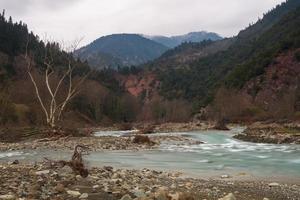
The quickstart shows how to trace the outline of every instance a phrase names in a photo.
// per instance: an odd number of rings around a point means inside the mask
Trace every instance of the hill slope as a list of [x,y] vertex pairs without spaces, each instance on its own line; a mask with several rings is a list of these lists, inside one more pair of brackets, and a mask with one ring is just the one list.
[[145,63],[158,57],[164,53],[167,49],[167,47],[153,41],[140,36],[136,34],[115,34],[99,38],[90,44],[78,50],[76,53],[80,58],[82,60],[86,60],[94,67],[99,69],[108,67],[115,68],[119,66],[126,66],[137,65]]
[[35,89],[28,75],[27,64],[24,57],[25,52],[29,52],[33,59],[31,72],[39,89],[40,96],[46,108],[50,107],[50,94],[46,86],[45,73],[46,68],[44,62],[46,57],[45,52],[51,52],[51,63],[54,70],[49,77],[49,85],[54,88],[60,83],[56,101],[60,104],[66,96],[66,92],[69,88],[68,81],[58,81],[62,76],[62,72],[67,69],[70,63],[74,68],[72,75],[75,86],[80,78],[91,71],[93,71],[82,84],[78,93],[67,106],[67,110],[64,114],[62,126],[84,126],[84,124],[95,124],[101,122],[107,122],[130,121],[134,120],[138,112],[134,109],[137,104],[134,97],[123,91],[114,76],[116,72],[109,70],[98,71],[92,70],[88,65],[77,60],[73,59],[72,55],[60,49],[58,43],[45,43],[27,29],[27,25],[22,22],[15,23],[11,20],[7,20],[3,14],[0,14],[0,125],[10,126],[45,125],[45,117],[35,93]]
[[[284,41],[286,36],[290,35],[296,31],[296,27],[291,26],[285,27],[287,23],[282,21],[284,16],[288,13],[294,11],[300,4],[300,0],[290,0],[268,13],[262,20],[244,30],[236,37],[229,39],[229,45],[225,48],[213,53],[209,53],[191,62],[189,59],[177,66],[176,59],[169,59],[168,62],[163,62],[167,54],[171,54],[173,58],[183,56],[187,52],[190,47],[188,46],[174,54],[170,51],[167,52],[160,58],[150,66],[156,70],[160,77],[162,83],[161,90],[161,94],[168,98],[176,98],[197,99],[196,101],[203,105],[210,101],[214,91],[222,82],[231,73],[241,65],[257,57],[261,57],[257,61],[257,66],[266,66],[278,51],[270,52],[268,50],[269,48],[278,50],[277,46],[284,45]],[[244,82],[256,75],[263,72],[263,67],[256,67],[246,66],[250,69],[257,69],[247,75],[247,78],[244,78]],[[200,46],[194,52],[200,52],[219,42],[216,42]],[[275,23],[279,27],[277,31],[271,30]],[[239,74],[247,74],[247,70],[241,70]],[[294,35],[290,38],[296,40],[298,36]],[[293,20],[296,25],[297,18],[294,17]],[[257,55],[261,52],[261,56]],[[289,21],[289,24],[294,23]],[[251,35],[248,37],[245,35]],[[245,76],[239,76],[242,78]]]

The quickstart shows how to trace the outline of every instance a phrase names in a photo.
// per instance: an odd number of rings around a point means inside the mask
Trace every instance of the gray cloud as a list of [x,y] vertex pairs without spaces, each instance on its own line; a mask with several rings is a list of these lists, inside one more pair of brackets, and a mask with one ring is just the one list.
[[204,30],[216,32],[224,36],[232,36],[236,34],[250,23],[255,21],[271,8],[286,0],[182,0],[0,0],[0,6],[6,9],[8,15],[12,15],[14,19],[23,21],[27,23],[30,29],[40,35],[46,33],[57,40],[71,40],[77,37],[85,36],[84,44],[103,35],[126,32],[133,33],[172,35],[182,34],[187,32]]
[[52,9],[52,10],[64,8],[64,7],[69,5],[81,1],[79,0],[0,0],[0,7],[9,11],[10,12],[15,13],[19,15],[21,15],[25,14],[29,12],[34,12],[34,9],[38,9],[47,10]]

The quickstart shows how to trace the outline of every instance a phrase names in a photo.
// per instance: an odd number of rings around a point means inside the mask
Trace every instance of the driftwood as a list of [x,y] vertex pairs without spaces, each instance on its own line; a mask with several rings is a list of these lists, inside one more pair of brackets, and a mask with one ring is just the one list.
[[69,166],[73,171],[76,175],[79,175],[84,178],[88,176],[89,174],[88,169],[86,169],[86,168],[83,161],[82,154],[83,152],[87,152],[88,148],[88,147],[80,145],[77,145],[74,150],[74,152],[70,161],[60,160],[58,161],[54,161],[47,158],[44,158],[50,165],[51,168],[62,168],[65,166]]
[[147,135],[135,135],[132,141],[133,143],[138,144],[147,144],[151,146],[155,145],[156,144],[152,141],[150,139]]

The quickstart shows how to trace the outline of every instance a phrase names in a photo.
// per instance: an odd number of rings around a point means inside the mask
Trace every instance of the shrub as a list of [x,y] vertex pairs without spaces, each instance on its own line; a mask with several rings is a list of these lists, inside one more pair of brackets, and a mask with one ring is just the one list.
[[298,120],[300,119],[300,112],[298,111],[294,113],[294,117],[297,121]]
[[9,122],[16,122],[18,119],[18,115],[17,117],[16,110],[14,104],[10,101],[9,96],[5,91],[0,91],[0,124],[5,124]]
[[118,127],[119,129],[124,131],[131,130],[133,129],[133,125],[130,123],[122,123],[118,125]]
[[300,51],[296,51],[298,52],[295,52],[294,56],[297,62],[300,62]]
[[261,108],[255,106],[247,108],[243,111],[242,116],[253,117],[261,114],[262,112],[263,114],[263,110]]
[[25,119],[27,117],[30,110],[29,107],[23,104],[14,104],[14,107],[15,113],[18,119]]
[[147,126],[142,128],[139,132],[141,134],[150,134],[154,132],[155,126],[153,125],[149,125]]

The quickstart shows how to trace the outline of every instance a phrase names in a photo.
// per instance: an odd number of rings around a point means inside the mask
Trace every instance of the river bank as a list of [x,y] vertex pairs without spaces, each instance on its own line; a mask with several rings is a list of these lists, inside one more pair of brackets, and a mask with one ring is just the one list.
[[164,200],[196,200],[200,199],[215,200],[221,199],[225,196],[229,197],[224,199],[232,199],[247,200],[251,199],[262,200],[267,198],[271,200],[299,199],[300,195],[300,185],[285,184],[257,181],[206,180],[182,177],[180,173],[170,173],[146,169],[140,170],[115,169],[111,167],[92,168],[89,170],[90,174],[86,179],[79,176],[75,176],[69,168],[65,167],[61,169],[52,169],[41,163],[32,165],[28,164],[0,164],[0,199],[15,199],[19,198],[28,199],[89,199],[94,200],[98,199],[113,200],[129,200],[133,199],[146,200],[153,200],[157,199]]
[[166,141],[175,143],[178,145],[187,145],[198,144],[201,142],[179,135],[167,135],[163,136],[157,135],[150,135],[149,138],[152,143],[144,142],[138,143],[134,141],[135,136],[129,136],[120,137],[110,136],[104,136],[96,137],[98,136],[76,137],[65,137],[50,139],[52,138],[36,139],[18,142],[8,143],[0,143],[0,151],[28,150],[38,150],[47,149],[64,150],[73,151],[74,147],[79,144],[86,146],[92,151],[115,150],[136,150],[156,149],[161,143]]
[[[256,122],[251,124],[248,124],[243,132],[236,135],[234,138],[244,141],[258,143],[283,144],[300,144],[300,123],[296,122],[285,123],[279,122]],[[211,121],[197,121],[199,122],[177,123],[165,123],[153,125],[154,124],[141,124],[137,123],[135,124],[131,124],[131,128],[138,130],[142,133],[145,128],[150,133],[160,133],[183,132],[199,131],[208,130],[215,130],[215,122]],[[120,125],[116,125],[111,127],[102,127],[92,128],[95,130],[109,130],[120,131]],[[228,127],[229,129],[233,129],[240,126],[239,124],[229,124]]]
[[[120,125],[116,125],[109,127],[95,127],[79,129],[78,131],[70,130],[73,132],[69,134],[68,129],[66,136],[54,137],[50,137],[43,133],[43,129],[31,128],[8,129],[4,131],[0,132],[0,151],[15,150],[34,149],[32,150],[43,149],[72,150],[78,144],[84,145],[89,147],[91,151],[116,150],[136,150],[155,149],[163,142],[172,142],[178,145],[188,145],[201,143],[200,141],[196,141],[190,138],[185,137],[181,135],[153,135],[150,133],[159,133],[163,132],[167,133],[174,132],[183,132],[199,130],[206,130],[212,127],[211,123],[205,122],[201,123],[169,123],[156,125],[146,124],[134,124],[129,126],[133,130],[126,130],[120,129]],[[144,134],[143,130],[148,129],[151,127],[151,131],[147,135],[151,141],[151,143],[147,142],[134,142],[134,134]],[[105,134],[101,134],[101,132],[105,132]]]
[[242,133],[235,136],[234,137],[234,138],[245,141],[259,143],[285,144],[300,144],[300,125],[296,123],[287,123],[283,124],[275,123],[266,123],[258,122],[248,126]]
[[[152,134],[147,135],[156,144],[152,145],[134,143],[129,131],[102,131],[96,132],[95,136],[77,137],[71,136],[48,141],[48,139],[34,139],[13,143],[0,143],[0,150],[5,152],[0,155],[0,187],[4,189],[0,190],[0,196],[12,198],[35,199],[88,199],[157,200],[159,195],[162,200],[191,200],[196,199],[218,200],[226,196],[232,199],[232,194],[236,199],[247,200],[252,199],[257,200],[267,198],[271,200],[300,199],[298,171],[299,163],[297,155],[300,147],[291,145],[256,144],[239,141],[232,138],[232,136],[243,131],[243,128],[235,128],[230,131],[218,131],[214,130],[183,132],[179,133],[175,132]],[[91,153],[84,157],[91,175],[87,178],[76,177],[69,168],[54,169],[41,162],[44,158],[69,160],[76,144],[83,144],[90,147]],[[115,167],[102,167],[106,165]],[[274,173],[279,177],[274,177]]]
[[149,129],[151,132],[148,133],[157,133],[180,132],[195,131],[213,129],[215,124],[214,122],[210,121],[197,121],[199,122],[195,122],[175,123],[172,122],[168,123],[162,123],[158,124],[148,123],[142,123],[122,124],[117,124],[107,127],[98,127],[88,128],[91,129],[96,132],[99,131],[115,131],[134,130],[139,130],[143,131],[145,129]]

